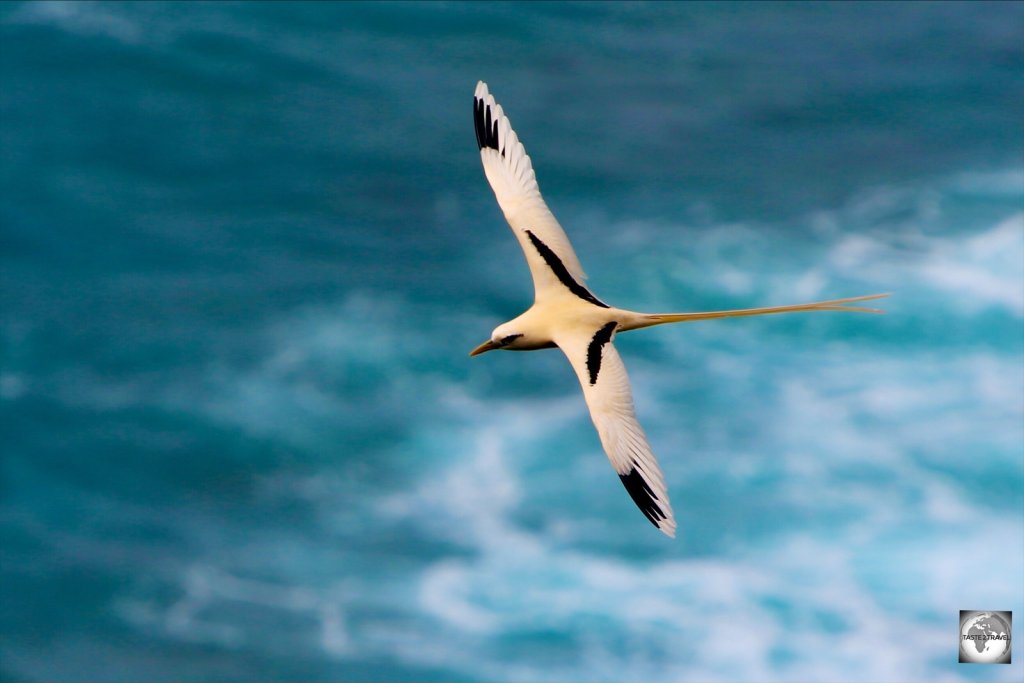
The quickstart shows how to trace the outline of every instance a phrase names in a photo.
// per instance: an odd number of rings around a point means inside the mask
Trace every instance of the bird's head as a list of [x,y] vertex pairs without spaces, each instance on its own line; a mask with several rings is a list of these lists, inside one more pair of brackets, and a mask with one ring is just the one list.
[[491,350],[513,348],[517,340],[521,339],[524,335],[510,328],[506,325],[501,325],[492,332],[491,338],[471,351],[469,356],[475,356]]

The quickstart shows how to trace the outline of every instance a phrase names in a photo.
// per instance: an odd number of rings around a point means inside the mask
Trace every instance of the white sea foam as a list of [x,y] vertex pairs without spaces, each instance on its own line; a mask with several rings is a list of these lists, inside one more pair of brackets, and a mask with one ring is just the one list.
[[[436,563],[421,575],[421,605],[438,621],[438,635],[417,642],[464,674],[525,680],[908,680],[966,680],[967,673],[952,664],[957,645],[950,626],[964,605],[997,603],[1012,610],[1024,607],[1022,591],[977,580],[978,566],[999,566],[1000,577],[1024,573],[1021,521],[979,501],[948,471],[966,454],[976,454],[1018,469],[1024,407],[1018,357],[977,350],[896,354],[844,345],[801,351],[799,363],[753,369],[736,362],[733,350],[714,348],[727,338],[734,349],[767,349],[755,331],[706,331],[688,333],[669,347],[681,362],[699,353],[704,371],[721,376],[726,397],[747,387],[767,394],[756,420],[764,452],[739,458],[740,495],[780,499],[801,515],[833,514],[836,524],[823,537],[796,518],[738,542],[733,551],[711,560],[675,556],[631,562],[578,543],[583,525],[569,523],[570,534],[557,544],[544,532],[522,529],[515,520],[526,483],[509,461],[513,441],[535,420],[510,420],[507,432],[477,405],[482,423],[475,459],[454,466],[392,513],[413,516],[413,510],[430,510],[430,517],[472,518],[460,495],[474,502],[472,482],[515,489],[516,496],[498,496],[472,535],[476,556]],[[951,238],[933,239],[911,271],[917,288],[950,286],[934,278],[930,265],[958,243],[977,272],[994,255],[1018,248],[1016,222],[1005,221],[963,243]],[[656,442],[659,422],[672,420],[671,393],[681,382],[649,367],[641,359],[631,364],[640,400],[663,406],[644,415]],[[572,634],[571,644],[558,661],[533,666],[501,649],[499,636],[525,638],[538,629]],[[871,262],[879,243],[851,238],[835,248],[833,265],[853,269]],[[666,467],[676,491],[681,478],[699,478],[732,466],[731,461],[688,460],[682,467]],[[803,277],[801,291],[809,295],[822,288],[826,275],[812,268]],[[779,482],[766,489],[755,482],[766,466],[782,468]],[[1017,302],[985,289],[987,303],[1018,312]],[[719,457],[744,456],[724,431]],[[995,275],[1004,284],[1016,281],[1015,267],[1010,258]],[[535,430],[536,447],[543,450],[552,430]],[[621,533],[629,520],[610,520],[608,533]],[[1013,680],[1019,669],[995,671],[998,680]],[[400,648],[402,658],[421,662],[416,649]],[[775,389],[755,382],[765,374]],[[456,496],[427,492],[435,486]],[[687,500],[676,502],[684,517]],[[454,639],[471,647],[451,648]],[[865,477],[849,476],[860,467]]]
[[[891,292],[897,297],[889,305],[935,306],[927,299],[940,296],[964,313],[975,314],[990,308],[1004,308],[1017,317],[1024,317],[1024,216],[1019,199],[1024,195],[1024,172],[1012,168],[1004,172],[965,174],[937,180],[929,185],[872,188],[853,197],[842,208],[812,212],[788,225],[733,223],[697,229],[672,224],[627,222],[602,229],[608,236],[626,232],[631,235],[615,258],[627,258],[631,268],[646,275],[628,284],[639,289],[638,298],[654,298],[644,305],[675,308],[685,304],[677,290],[719,298],[724,294],[758,305],[860,293]],[[962,225],[967,218],[957,206],[966,202],[988,202],[984,222]],[[799,243],[793,240],[793,230],[804,228],[812,239]]]
[[[238,578],[220,569],[192,569],[180,599],[170,604],[128,598],[120,612],[132,622],[172,638],[197,639],[230,648],[265,648],[265,634],[229,617],[231,603],[309,619],[306,631],[326,655],[337,658],[394,657],[411,666],[440,666],[470,676],[535,681],[587,680],[606,681],[964,680],[957,668],[946,665],[956,645],[945,620],[967,605],[982,603],[1024,609],[1018,596],[1007,603],[1006,587],[978,585],[977,564],[999,563],[1011,575],[1020,569],[1006,540],[1021,537],[1020,521],[1007,520],[975,527],[973,519],[991,513],[965,498],[951,481],[908,456],[916,444],[972,438],[969,416],[930,441],[936,420],[961,402],[983,412],[998,404],[1020,405],[1020,392],[1012,383],[1012,363],[980,354],[944,363],[915,363],[851,353],[840,368],[815,360],[809,373],[781,381],[773,416],[780,426],[765,431],[769,450],[778,448],[785,475],[772,494],[806,508],[846,506],[857,513],[824,537],[811,536],[798,521],[765,535],[743,539],[733,550],[708,559],[688,557],[684,540],[646,560],[627,559],[581,542],[587,520],[568,519],[560,529],[525,527],[519,520],[532,485],[527,471],[543,459],[564,425],[587,420],[572,386],[562,398],[541,402],[476,397],[454,384],[433,384],[441,418],[459,429],[446,432],[447,456],[422,483],[379,501],[376,524],[411,524],[429,537],[462,545],[471,554],[433,560],[412,577],[412,600],[400,586],[378,581],[374,597],[357,590],[334,591]],[[541,638],[552,632],[565,634],[559,656],[540,664],[504,648],[505,639]],[[894,483],[858,483],[829,475],[837,463],[870,463]],[[388,628],[370,621],[353,628],[346,620],[348,611],[384,607],[403,616]],[[328,481],[295,482],[303,497],[320,506],[342,505]],[[306,351],[274,353],[264,366],[271,377],[311,357]],[[606,534],[653,532],[637,518],[607,520]],[[578,453],[613,480],[595,441]],[[569,499],[587,495],[571,477],[555,482]],[[677,479],[704,476],[700,466],[666,467]],[[409,438],[430,444],[433,425],[421,422]],[[654,382],[644,389],[658,403],[671,383]],[[297,339],[337,339],[331,333],[312,334],[293,326]],[[860,421],[866,416],[891,422],[867,431]],[[937,416],[915,425],[911,418],[918,413]],[[907,388],[935,384],[934,392]],[[676,499],[684,518],[688,501]],[[275,400],[294,400],[288,389]],[[904,386],[897,380],[916,367]],[[742,495],[765,495],[750,487]]]
[[[336,310],[312,309],[271,326],[264,336],[265,358],[242,373],[228,367],[212,375],[211,392],[193,407],[211,418],[309,448],[332,420],[367,411],[317,381],[355,359],[373,369],[392,368],[373,400],[405,416],[404,447],[430,463],[423,478],[371,502],[349,500],[343,472],[263,482],[269,496],[296,496],[329,520],[355,506],[366,528],[407,530],[419,541],[457,548],[394,579],[378,579],[372,592],[328,583],[310,588],[299,579],[277,584],[242,579],[225,570],[206,570],[206,583],[184,580],[182,599],[171,603],[127,602],[126,617],[172,637],[196,637],[228,647],[260,647],[265,636],[220,613],[233,603],[307,618],[309,642],[334,658],[392,658],[413,666],[435,666],[481,679],[622,681],[967,680],[954,663],[956,610],[985,605],[1024,611],[1022,591],[976,579],[980,567],[999,566],[998,577],[1023,574],[1022,521],[1003,514],[956,474],[955,463],[981,454],[1018,478],[1024,397],[1017,356],[981,348],[941,351],[838,342],[793,351],[789,337],[766,337],[749,325],[702,325],[650,338],[663,359],[689,372],[667,373],[642,357],[628,358],[644,423],[663,458],[672,492],[718,486],[724,476],[732,488],[716,504],[737,507],[733,519],[746,528],[682,529],[675,545],[657,535],[639,515],[599,517],[591,482],[608,481],[607,494],[624,496],[596,443],[575,384],[553,398],[517,399],[513,389],[485,396],[444,374],[416,341],[445,327],[397,301],[355,296]],[[749,297],[765,283],[778,301],[833,294],[837,276],[872,288],[899,280],[917,300],[951,294],[951,315],[969,316],[988,306],[1021,316],[1021,297],[1001,290],[1020,281],[1020,216],[1015,214],[969,236],[916,234],[901,243],[875,234],[838,236],[808,250],[823,260],[747,271],[771,245],[741,225],[705,238],[697,247],[713,272],[716,264],[735,260],[732,274],[709,284],[688,268],[673,269],[654,288],[669,298],[673,281]],[[677,493],[673,501],[682,520],[729,523]],[[559,638],[558,655],[525,657],[507,642],[541,643],[552,634]],[[906,197],[887,197],[857,208],[859,219],[877,221]],[[685,395],[699,379],[711,389],[705,400],[738,408],[705,412]],[[554,501],[558,523],[532,523],[531,508]],[[706,536],[733,537],[699,558],[690,550]],[[353,624],[349,615],[361,611],[396,615]],[[1020,677],[1017,664],[993,673],[998,681]],[[622,552],[621,538],[635,539],[643,554]],[[455,326],[491,325],[468,315]],[[578,429],[588,440],[567,442],[566,434]],[[556,474],[536,475],[554,460]],[[658,448],[670,440],[686,449]],[[429,411],[416,407],[429,395]],[[925,215],[936,207],[922,199]]]
[[[863,549],[798,535],[776,540],[776,548],[755,548],[729,560],[673,560],[639,563],[576,552],[548,552],[537,558],[485,555],[474,560],[436,566],[425,576],[425,588],[438,591],[432,598],[456,606],[443,611],[437,638],[422,643],[431,661],[441,652],[451,668],[486,678],[509,675],[517,680],[722,680],[962,680],[955,668],[943,665],[957,645],[944,618],[955,620],[957,603],[981,599],[976,592],[962,590],[975,582],[976,563],[969,553],[989,544],[979,558],[996,561],[996,537],[1018,529],[995,527],[980,540],[969,541],[958,561],[947,555],[948,548],[919,544],[895,557],[878,556],[883,577],[898,571],[887,562],[914,559],[910,572],[922,597],[902,601],[878,594],[859,572]],[[572,632],[577,646],[549,665],[538,667],[500,649],[490,637],[526,635],[538,629]],[[986,597],[1006,603],[1005,589],[989,589]],[[917,610],[924,603],[941,618],[922,618]],[[450,647],[455,636],[469,648]]]
[[44,0],[39,2],[25,3],[9,15],[6,21],[12,23],[32,23],[53,25],[68,32],[85,35],[103,35],[125,43],[138,43],[142,37],[142,28],[125,13],[119,12],[116,6],[107,3],[54,0]]
[[1024,168],[1013,168],[995,171],[975,171],[959,174],[953,178],[949,184],[953,190],[974,195],[991,195],[1004,196],[1019,202],[1024,195]]
[[976,235],[921,238],[916,254],[894,248],[888,241],[866,235],[854,235],[846,238],[833,249],[829,259],[836,272],[884,283],[896,291],[909,285],[918,287],[925,286],[936,289],[962,309],[975,312],[989,306],[1003,306],[1019,317],[1024,315],[1024,232],[1024,212],[1009,217],[987,230]]
[[[437,518],[466,521],[477,553],[473,558],[441,560],[421,574],[421,606],[439,623],[435,638],[420,632],[416,648],[399,647],[402,658],[414,662],[443,661],[468,675],[509,676],[525,681],[584,680],[964,680],[956,667],[945,666],[956,646],[947,623],[964,603],[1008,602],[1005,585],[977,589],[977,563],[1000,563],[1007,576],[1024,570],[1018,553],[1006,540],[1021,537],[1020,520],[1005,519],[977,528],[975,518],[992,513],[966,500],[949,479],[907,458],[921,430],[864,432],[858,421],[863,412],[878,411],[899,423],[946,401],[997,401],[1017,395],[1011,380],[986,357],[968,358],[948,371],[948,387],[881,398],[871,380],[893,375],[897,360],[879,368],[861,354],[843,369],[824,366],[820,374],[785,383],[777,416],[784,429],[769,435],[783,444],[786,476],[777,493],[811,510],[820,505],[849,505],[859,513],[823,539],[806,534],[798,525],[716,560],[673,558],[635,562],[580,548],[552,546],[546,538],[516,526],[514,512],[524,484],[504,456],[534,421],[511,419],[507,432],[486,418],[469,467],[460,461],[390,513],[420,518],[429,529]],[[537,628],[572,633],[576,645],[557,662],[535,667],[500,650],[501,636],[527,635]],[[896,486],[828,480],[836,459],[884,466]],[[477,508],[481,490],[495,490],[494,505]],[[972,384],[970,379],[980,365],[989,379]],[[972,433],[965,423],[954,435],[967,440]],[[472,643],[469,648],[448,645],[454,640]],[[1008,600],[1015,610],[1022,601],[1019,595]],[[546,430],[542,427],[532,435],[543,440]]]
[[[343,658],[352,655],[351,640],[345,622],[345,615],[341,604],[344,597],[343,584],[323,590],[274,582],[240,578],[214,566],[194,565],[181,574],[181,594],[175,601],[165,604],[146,597],[124,597],[115,606],[121,616],[138,627],[164,638],[222,646],[231,649],[256,648],[265,651],[268,647],[258,620],[248,623],[233,617],[230,607],[236,604],[251,616],[261,610],[277,615],[301,617],[309,626],[304,630],[318,634],[319,647],[332,657]],[[273,647],[312,643],[301,632],[286,638],[278,637]]]

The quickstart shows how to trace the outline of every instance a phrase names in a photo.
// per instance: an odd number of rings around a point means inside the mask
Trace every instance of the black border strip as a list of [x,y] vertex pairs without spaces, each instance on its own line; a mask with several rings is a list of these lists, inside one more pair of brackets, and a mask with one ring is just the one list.
[[587,349],[587,358],[586,362],[591,386],[595,385],[599,374],[603,357],[603,348],[611,339],[613,333],[618,323],[613,321],[600,328],[594,335]]
[[491,121],[492,114],[491,107],[487,105],[483,99],[474,96],[474,126],[479,150],[485,147],[499,150],[498,127],[498,120]]
[[660,529],[660,521],[667,519],[667,515],[662,510],[656,501],[657,497],[634,465],[628,474],[619,476],[631,498],[651,523]]
[[557,255],[529,230],[524,230],[533,245],[561,283],[569,289],[576,296],[598,307],[609,308],[609,306],[596,298],[591,292],[581,285],[573,278]]

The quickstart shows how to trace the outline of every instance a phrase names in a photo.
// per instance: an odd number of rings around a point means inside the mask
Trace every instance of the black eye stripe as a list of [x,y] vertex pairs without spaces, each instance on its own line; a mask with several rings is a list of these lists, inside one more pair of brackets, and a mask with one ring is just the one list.
[[522,337],[524,334],[514,334],[503,337],[500,341],[500,345],[504,346],[507,345],[516,339]]

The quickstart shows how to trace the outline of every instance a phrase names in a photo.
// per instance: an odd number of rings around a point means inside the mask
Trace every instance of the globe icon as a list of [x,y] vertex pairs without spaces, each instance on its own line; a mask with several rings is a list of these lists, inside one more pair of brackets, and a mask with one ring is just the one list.
[[1010,647],[1010,627],[1004,618],[999,614],[990,612],[980,612],[968,618],[962,623],[960,648],[963,659],[975,663],[993,663],[1001,661],[1008,655]]

